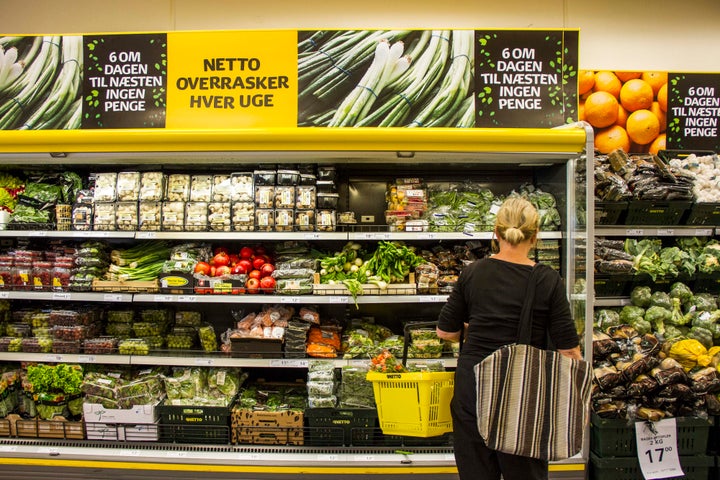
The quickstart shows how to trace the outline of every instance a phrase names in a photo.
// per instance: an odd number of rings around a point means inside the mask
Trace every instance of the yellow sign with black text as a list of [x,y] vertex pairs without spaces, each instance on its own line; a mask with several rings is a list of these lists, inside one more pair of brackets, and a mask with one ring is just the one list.
[[180,32],[167,34],[168,67],[166,129],[227,129],[295,127],[297,122],[297,33],[293,31],[218,31],[214,32]]

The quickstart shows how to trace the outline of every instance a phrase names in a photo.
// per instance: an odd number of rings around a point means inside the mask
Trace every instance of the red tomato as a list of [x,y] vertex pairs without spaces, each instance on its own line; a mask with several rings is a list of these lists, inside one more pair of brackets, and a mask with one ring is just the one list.
[[261,277],[261,271],[257,269],[255,269],[251,271],[248,273],[249,278],[258,279],[258,281]]
[[250,247],[245,246],[247,247],[242,247],[239,253],[240,258],[244,259],[248,259],[252,258],[255,253],[253,249]]
[[194,269],[194,273],[198,273],[202,275],[209,275],[211,268],[210,264],[206,262],[197,262]]
[[266,263],[262,265],[260,269],[261,273],[261,277],[266,277],[271,275],[275,269],[273,265],[270,263]]
[[213,265],[218,266],[225,266],[229,265],[230,261],[230,259],[229,255],[225,252],[220,252],[216,254],[215,255],[211,261]]
[[260,282],[257,278],[249,278],[246,283],[247,293],[252,294],[257,294],[259,290]]
[[240,259],[239,255],[237,254],[229,254],[230,263],[228,263],[232,266],[236,265]]
[[241,267],[246,271],[243,273],[246,273],[253,269],[252,262],[249,260],[245,259],[241,259],[237,264],[237,266]]
[[213,249],[213,254],[216,255],[219,253],[228,253],[228,248],[224,246],[218,246]]
[[241,265],[237,264],[232,267],[231,273],[235,275],[247,274],[247,270]]
[[218,267],[217,267],[215,272],[215,276],[220,276],[227,275],[231,274],[231,268],[227,265],[223,265]]
[[276,283],[275,279],[273,277],[267,276],[260,280],[260,288],[265,292],[270,292],[274,291]]
[[252,261],[253,268],[258,270],[266,263],[267,263],[266,259],[262,256],[256,256]]

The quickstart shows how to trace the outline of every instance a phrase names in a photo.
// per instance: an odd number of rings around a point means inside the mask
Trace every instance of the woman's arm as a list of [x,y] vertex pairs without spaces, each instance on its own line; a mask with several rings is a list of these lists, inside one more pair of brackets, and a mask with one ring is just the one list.
[[438,337],[443,340],[447,340],[453,342],[459,342],[462,331],[452,332],[447,332],[442,330],[438,327],[436,331]]

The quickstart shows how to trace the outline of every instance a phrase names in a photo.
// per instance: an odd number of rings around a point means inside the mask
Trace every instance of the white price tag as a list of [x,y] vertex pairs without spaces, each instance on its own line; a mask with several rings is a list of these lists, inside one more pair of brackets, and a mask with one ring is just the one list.
[[345,304],[349,303],[349,297],[345,296],[331,296],[329,300],[331,305],[332,304]]
[[438,295],[419,295],[418,300],[422,303],[439,303],[445,301],[447,297]]
[[173,297],[170,295],[155,295],[154,297],[154,301],[159,302],[168,302],[172,301]]
[[280,303],[283,304],[297,304],[301,303],[301,299],[299,297],[293,296],[281,296],[280,299]]
[[673,229],[658,229],[657,231],[657,235],[660,236],[674,236],[675,232],[675,230]]
[[64,355],[56,355],[50,354],[44,356],[44,361],[49,362],[56,362],[60,363],[64,361],[63,356]]
[[302,368],[308,368],[308,360],[304,359],[280,359],[278,360],[270,360],[269,365],[271,367],[279,367]]
[[193,303],[197,302],[197,296],[193,295],[180,295],[178,298],[179,302],[188,303]]
[[157,232],[150,232],[144,231],[142,232],[137,232],[136,234],[136,238],[141,239],[153,239],[157,238]]
[[71,293],[64,293],[54,292],[52,296],[52,300],[71,300]]
[[81,363],[94,363],[96,359],[97,358],[93,355],[82,355],[78,357],[78,362]]
[[375,456],[373,455],[355,455],[353,460],[360,462],[374,462],[375,460]]
[[0,299],[8,299],[9,297],[9,292],[0,292]]
[[694,235],[697,236],[710,236],[713,234],[713,230],[711,229],[696,229]]
[[29,233],[28,231],[28,236],[33,237],[43,237],[47,236],[47,232],[45,231],[30,231]]
[[214,359],[205,359],[197,358],[199,359],[195,359],[195,365],[200,366],[213,366],[214,364]]
[[103,301],[108,302],[119,302],[123,301],[123,295],[121,294],[104,294],[103,297]]
[[434,233],[418,233],[418,238],[421,239],[427,239],[432,240],[436,238],[436,234]]
[[182,458],[187,457],[187,452],[179,451],[170,451],[166,453],[166,456],[170,458]]
[[684,475],[680,464],[677,446],[677,431],[675,418],[669,418],[654,422],[635,422],[637,453],[639,462],[643,475],[646,480],[674,477],[680,477]]
[[9,445],[0,445],[0,452],[13,452],[17,451],[17,446]]
[[320,238],[320,237],[319,233],[307,233],[303,235],[303,238],[307,240],[315,240]]
[[335,454],[321,454],[317,456],[317,460],[321,462],[330,462],[337,461],[339,460],[339,456]]
[[627,229],[625,233],[625,235],[632,236],[644,236],[645,234],[643,229]]

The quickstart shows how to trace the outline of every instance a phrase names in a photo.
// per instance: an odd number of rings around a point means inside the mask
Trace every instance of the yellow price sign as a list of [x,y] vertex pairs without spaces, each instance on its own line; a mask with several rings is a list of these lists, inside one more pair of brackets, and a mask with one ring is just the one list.
[[297,122],[297,31],[248,31],[180,32],[168,33],[168,82],[166,127],[170,129],[264,128],[295,127]]

